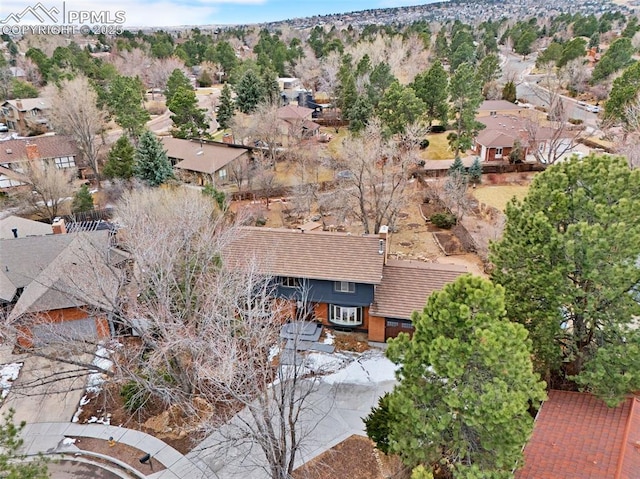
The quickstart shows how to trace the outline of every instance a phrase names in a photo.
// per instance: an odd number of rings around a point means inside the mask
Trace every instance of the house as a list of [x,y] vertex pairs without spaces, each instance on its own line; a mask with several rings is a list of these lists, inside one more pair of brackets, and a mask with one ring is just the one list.
[[62,169],[71,168],[76,169],[81,162],[79,149],[74,141],[68,137],[55,135],[48,135],[39,137],[6,140],[0,143],[0,191],[9,188],[20,186],[28,183],[28,179],[24,176],[24,167],[27,162],[35,162],[51,164]]
[[370,312],[371,317],[377,317],[370,323],[369,336],[376,341],[380,341],[397,336],[400,332],[413,333],[412,315],[414,311],[422,311],[428,298],[432,293],[441,289],[445,285],[453,282],[461,275],[467,272],[464,266],[430,263],[425,263],[420,261],[398,260],[388,260],[383,267],[383,277],[381,282],[376,288],[374,300]]
[[[394,336],[401,330],[410,331],[411,311],[423,309],[429,294],[464,273],[465,269],[447,265],[420,265],[406,261],[390,261],[387,265],[387,233],[385,229],[378,235],[353,235],[346,233],[246,227],[228,247],[223,257],[232,268],[256,260],[260,272],[274,278],[276,298],[285,303],[291,320],[315,320],[327,326],[343,330],[367,332],[370,341],[381,341]],[[408,301],[397,301],[398,287],[403,288],[402,297]],[[411,284],[421,280],[421,284]]]
[[519,104],[515,104],[505,100],[485,100],[480,105],[477,112],[477,117],[481,117],[503,115],[515,115],[522,116],[520,115],[528,116],[537,114],[537,112]]
[[319,131],[320,125],[312,121],[313,115],[315,110],[307,107],[295,105],[287,105],[277,109],[277,118],[283,122],[289,136],[299,136],[308,137],[317,135]]
[[174,168],[185,181],[192,181],[201,186],[209,184],[220,186],[231,182],[233,163],[238,164],[242,162],[247,163],[251,161],[251,148],[224,142],[218,142],[199,140],[188,140],[169,137],[164,137],[160,139]]
[[0,240],[0,305],[9,321],[17,324],[20,332],[17,343],[24,347],[57,338],[72,337],[76,338],[109,336],[111,328],[110,314],[114,309],[120,282],[118,275],[111,266],[121,263],[127,258],[125,254],[111,247],[109,231],[96,231],[88,233],[65,233],[62,227],[59,234],[36,236],[21,236]]
[[16,132],[21,136],[28,136],[31,134],[41,134],[50,130],[47,116],[50,108],[49,101],[45,98],[36,98],[7,100],[2,103],[0,107],[0,122],[5,123],[9,129]]
[[53,230],[52,225],[12,215],[0,220],[0,239],[7,239],[32,236],[41,236],[53,234]]
[[630,397],[616,408],[610,408],[603,402],[591,394],[551,390],[537,415],[532,437],[524,449],[524,466],[515,473],[515,479],[553,479],[557,478],[570,479],[604,478],[611,479],[634,479],[639,477],[640,469],[640,398]]
[[[509,115],[490,115],[476,118],[486,127],[478,133],[474,141],[474,153],[479,156],[481,161],[502,161],[508,158],[515,144],[519,142],[525,154],[525,158],[529,155],[531,147],[531,119]],[[549,127],[536,127],[536,141],[539,147],[544,147],[545,142],[553,138],[554,130]]]

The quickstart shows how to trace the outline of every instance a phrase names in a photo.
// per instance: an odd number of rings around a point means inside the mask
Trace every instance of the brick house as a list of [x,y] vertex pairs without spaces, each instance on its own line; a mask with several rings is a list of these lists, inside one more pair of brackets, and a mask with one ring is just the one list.
[[6,140],[0,143],[0,191],[28,183],[27,178],[23,175],[25,162],[36,162],[52,164],[61,169],[82,167],[80,151],[75,142],[68,137],[56,135],[48,135],[39,137]]
[[85,338],[105,337],[111,334],[110,314],[116,302],[120,281],[111,266],[124,262],[126,254],[111,247],[109,231],[97,231],[81,233],[66,233],[63,222],[53,226],[53,231],[62,234],[51,234],[36,236],[21,236],[20,230],[8,239],[0,239],[0,305],[9,321],[15,323],[19,328],[18,344],[25,347],[55,339],[59,341],[66,337]]
[[376,235],[353,235],[341,233],[246,227],[230,245],[223,257],[232,266],[256,260],[262,272],[274,278],[275,296],[288,304],[289,320],[315,320],[329,327],[345,330],[366,332],[370,341],[383,341],[403,330],[411,332],[411,313],[414,309],[421,310],[429,294],[455,279],[466,271],[458,266],[446,265],[422,265],[407,261],[387,261],[387,232]]
[[543,148],[546,142],[553,138],[554,130],[549,127],[536,127],[536,144],[532,145],[528,124],[531,120],[525,117],[519,117],[508,115],[491,115],[475,118],[486,127],[479,132],[475,139],[473,148],[475,155],[479,156],[481,161],[502,161],[507,160],[516,142],[520,142],[526,158],[530,153],[531,148]]

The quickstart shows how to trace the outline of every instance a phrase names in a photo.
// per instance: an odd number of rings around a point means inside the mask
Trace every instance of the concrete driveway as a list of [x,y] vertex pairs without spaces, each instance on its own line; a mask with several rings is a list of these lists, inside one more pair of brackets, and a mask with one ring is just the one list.
[[4,414],[12,407],[15,411],[15,422],[25,421],[29,423],[65,421],[71,421],[86,387],[86,376],[77,377],[74,373],[79,367],[24,354],[16,355],[11,353],[11,347],[5,344],[0,349],[0,365],[15,362],[23,362],[18,378],[13,382],[10,392],[0,408],[0,414]]
[[[352,435],[366,435],[363,420],[385,392],[392,390],[396,380],[378,380],[373,376],[369,382],[343,375],[338,381],[332,381],[330,377],[317,383],[315,390],[307,400],[308,407],[301,412],[301,418],[298,422],[298,436],[304,437],[302,446],[296,457],[296,468],[309,461]],[[186,456],[190,459],[206,463],[216,474],[215,478],[236,479],[269,479],[263,453],[256,444],[248,444],[245,440],[231,445],[227,440],[231,426],[225,425],[206,439]]]

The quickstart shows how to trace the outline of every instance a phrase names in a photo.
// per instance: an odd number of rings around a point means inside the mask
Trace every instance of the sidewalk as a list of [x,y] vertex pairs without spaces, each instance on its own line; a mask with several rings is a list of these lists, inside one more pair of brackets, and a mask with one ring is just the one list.
[[167,469],[145,476],[154,479],[207,478],[214,477],[214,474],[205,463],[198,459],[191,459],[184,456],[179,452],[159,439],[140,431],[120,427],[94,424],[84,424],[56,422],[40,422],[26,425],[22,433],[24,441],[23,451],[25,454],[73,452],[77,450],[75,446],[63,445],[63,439],[70,436],[87,437],[108,440],[111,436],[116,441],[136,448],[151,455],[152,459],[164,465]]

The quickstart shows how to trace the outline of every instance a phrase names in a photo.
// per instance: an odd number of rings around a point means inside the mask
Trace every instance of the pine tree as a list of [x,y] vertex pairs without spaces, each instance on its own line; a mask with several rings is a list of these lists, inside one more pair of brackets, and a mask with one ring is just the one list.
[[230,124],[235,112],[235,107],[231,95],[231,90],[226,82],[220,95],[220,102],[217,113],[217,121],[221,129],[225,129],[229,128]]
[[109,152],[107,161],[103,169],[103,174],[108,178],[116,178],[129,179],[134,176],[134,172],[135,162],[134,157],[135,153],[135,149],[126,135],[122,135],[111,148]]
[[575,379],[581,386],[614,404],[627,393],[640,389],[640,332],[635,326],[640,310],[638,287],[640,283],[640,270],[637,265],[640,240],[640,170],[631,170],[624,157],[590,156],[582,159],[575,158],[553,165],[535,178],[523,202],[511,201],[506,210],[507,221],[501,241],[492,245],[490,259],[495,266],[491,278],[504,287],[509,318],[522,324],[529,330],[538,369],[547,378]]
[[502,93],[502,99],[510,102],[514,104],[517,99],[516,86],[514,82],[512,81],[508,81],[503,88]]
[[471,181],[475,184],[481,183],[482,179],[482,166],[479,157],[476,157],[473,162],[470,168],[468,173]]
[[206,110],[199,108],[197,99],[194,91],[180,86],[173,94],[171,100],[167,102],[167,106],[172,113],[171,118],[175,128],[172,131],[172,135],[177,138],[186,139],[202,138],[207,135],[208,123],[205,114]]
[[248,70],[240,79],[236,86],[236,107],[243,113],[247,114],[252,113],[265,98],[265,89],[261,80],[254,70]]
[[453,163],[451,165],[448,170],[448,174],[451,175],[457,173],[462,175],[466,174],[466,170],[464,165],[460,157],[456,156]]
[[[545,385],[533,371],[530,341],[524,326],[506,320],[503,288],[479,277],[465,275],[430,296],[422,312],[413,312],[412,320],[415,327],[413,338],[403,334],[389,342],[387,356],[400,367],[397,373],[399,382],[387,398],[388,412],[380,402],[376,431],[387,443],[391,452],[398,454],[406,465],[413,468],[421,467],[432,472],[444,465],[449,469],[447,477],[480,477],[503,478],[512,477],[512,471],[522,460],[522,448],[533,430],[533,418],[529,413],[529,407],[536,408],[545,397]],[[385,428],[380,426],[387,414],[388,437],[384,438]]]
[[150,131],[146,131],[140,138],[135,155],[135,176],[146,183],[150,186],[158,186],[174,176],[171,165],[160,141]]
[[21,455],[19,451],[23,444],[23,440],[19,436],[27,423],[23,422],[16,426],[13,420],[14,414],[14,410],[10,409],[7,414],[3,414],[3,423],[0,424],[0,477],[4,478],[45,479],[49,477],[45,458],[41,456],[32,457],[25,461],[25,456]]
[[74,198],[72,202],[72,209],[73,213],[79,213],[89,211],[94,209],[94,203],[93,198],[89,190],[87,185],[85,184],[76,192]]
[[166,99],[167,105],[172,99],[177,90],[181,88],[193,90],[191,83],[182,70],[176,68],[172,72],[170,76],[167,81],[167,85],[164,92]]

